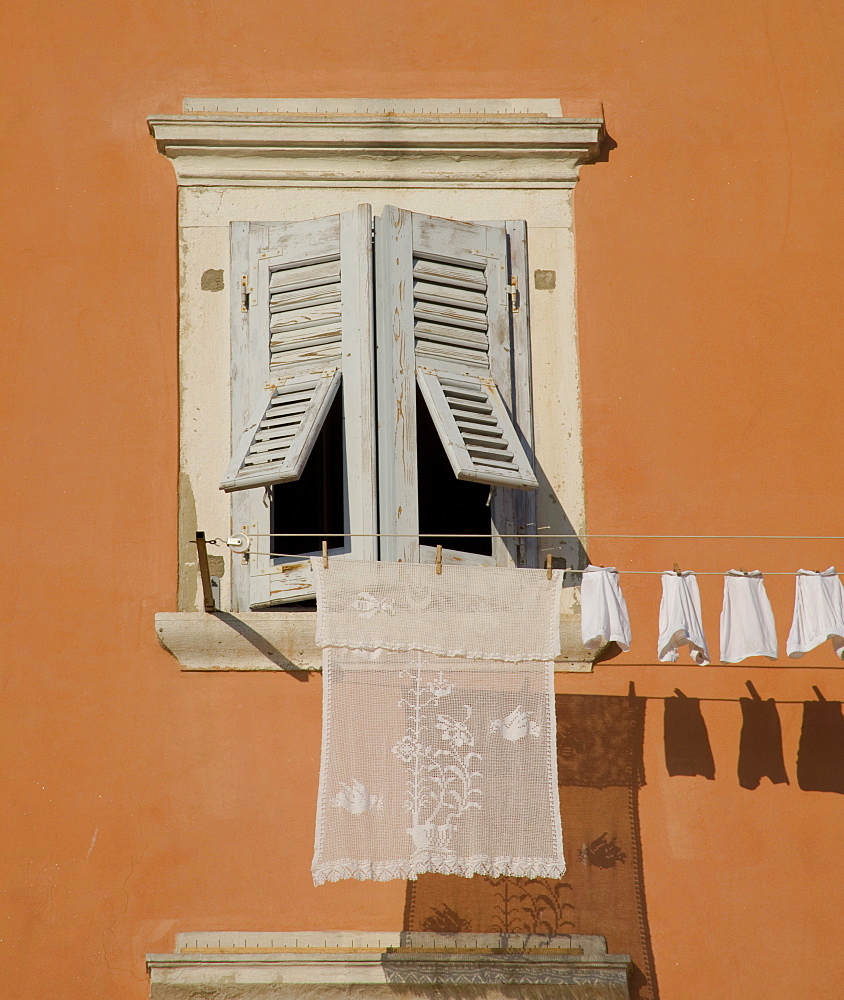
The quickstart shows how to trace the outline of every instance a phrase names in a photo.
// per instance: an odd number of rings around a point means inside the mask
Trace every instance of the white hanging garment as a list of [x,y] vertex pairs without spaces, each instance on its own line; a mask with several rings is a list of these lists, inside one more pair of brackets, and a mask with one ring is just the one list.
[[679,573],[667,571],[662,574],[662,595],[659,612],[658,658],[662,662],[676,662],[679,646],[688,645],[691,658],[697,665],[708,665],[710,658],[703,628],[699,588],[695,574],[690,571]]
[[721,662],[737,663],[750,656],[765,656],[775,660],[779,654],[773,612],[765,588],[762,573],[756,570],[746,574],[736,570],[731,570],[725,575],[723,604],[720,621]]
[[617,568],[588,565],[583,572],[581,587],[581,632],[583,645],[590,649],[598,649],[610,642],[616,642],[623,651],[630,650],[631,632],[627,607],[620,585]]
[[794,613],[790,632],[787,641],[787,655],[792,658],[799,658],[828,639],[832,641],[833,651],[844,660],[844,588],[833,566],[825,571],[817,572],[800,569],[796,577]]
[[559,607],[563,573],[530,570],[444,565],[439,576],[430,565],[333,560],[325,570],[320,557],[312,561],[318,604],[317,640],[323,647],[323,731],[313,874],[315,884],[349,878],[372,880],[415,879],[420,873],[560,878],[565,870],[556,768],[556,727],[553,686],[553,658],[559,650]]

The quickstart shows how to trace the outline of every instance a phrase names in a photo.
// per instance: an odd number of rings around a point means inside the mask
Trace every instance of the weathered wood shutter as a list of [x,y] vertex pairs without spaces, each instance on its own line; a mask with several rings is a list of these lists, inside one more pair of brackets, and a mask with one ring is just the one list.
[[348,480],[349,531],[355,536],[339,551],[362,558],[376,558],[375,539],[359,537],[376,533],[375,488],[373,297],[370,205],[362,205],[353,211],[313,220],[266,224],[235,224],[232,228],[232,283],[241,293],[233,298],[232,387],[232,460],[220,488],[233,493],[233,526],[256,536],[249,559],[249,585],[240,585],[238,603],[242,608],[313,596],[308,561],[270,557],[269,514],[262,487],[299,479],[338,390],[343,394],[345,465],[351,471]]
[[[489,225],[440,219],[387,206],[378,221],[376,262],[378,295],[379,448],[382,455],[379,494],[382,532],[411,536],[418,533],[415,392],[417,382],[456,477],[511,489],[535,490],[538,484],[529,459],[530,427],[529,377],[518,382],[521,434],[514,421],[514,328],[510,316],[511,258],[507,243],[525,239],[524,227],[503,223]],[[415,558],[418,552],[412,539],[382,540],[382,558]],[[505,516],[500,502],[492,520],[510,527],[519,515]],[[523,355],[527,326],[522,324],[520,350]],[[511,497],[504,506],[512,511],[516,505]],[[526,274],[520,287],[526,292]]]
[[341,374],[343,329],[356,326],[357,302],[342,294],[340,216],[307,221],[258,227],[252,249],[251,273],[240,290],[242,306],[249,314],[249,339],[255,353],[265,357],[252,359],[264,370],[264,383],[247,423],[233,449],[232,460],[220,488],[229,491],[266,486],[299,478],[339,385]]

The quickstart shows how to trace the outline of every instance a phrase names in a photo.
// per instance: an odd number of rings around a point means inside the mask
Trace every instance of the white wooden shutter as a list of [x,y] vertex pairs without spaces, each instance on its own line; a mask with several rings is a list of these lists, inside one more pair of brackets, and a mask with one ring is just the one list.
[[491,484],[534,489],[539,486],[495,379],[506,380],[506,399],[512,379],[509,360],[510,337],[506,232],[503,225],[495,227],[415,215],[412,222],[413,307],[416,372],[420,387],[457,478]]
[[249,407],[248,418],[234,446],[231,463],[220,488],[229,491],[266,486],[299,478],[336,392],[341,368],[343,327],[354,324],[356,301],[344,302],[341,292],[340,216],[307,221],[251,227],[249,272],[241,276],[234,275],[241,294],[241,308],[248,312],[249,365],[256,368],[242,404]]
[[[508,290],[511,274],[508,240],[524,240],[524,229],[504,223],[488,224],[457,222],[386,207],[378,223],[377,283],[379,298],[379,445],[382,455],[379,499],[382,531],[411,535],[417,533],[415,449],[415,382],[419,387],[457,478],[530,491],[539,486],[530,464],[530,379],[520,382],[520,411],[515,410],[514,334],[520,333],[519,351],[523,356],[527,325],[511,323]],[[417,550],[412,540],[381,544],[386,558],[414,558]],[[536,530],[520,523],[507,533]],[[518,411],[522,428],[517,428],[512,415]],[[526,273],[520,282],[523,296],[526,292]],[[384,456],[395,456],[395,462],[384,462]],[[513,513],[506,527],[521,515]],[[509,500],[511,513],[518,506]]]
[[[241,610],[314,596],[308,560],[270,556],[269,511],[263,487],[299,479],[336,394],[342,392],[345,464],[350,471],[347,485],[350,539],[334,553],[374,559],[376,539],[360,537],[376,533],[374,408],[373,303],[370,205],[363,205],[352,211],[315,220],[266,224],[233,224],[232,229],[232,287],[241,291],[232,301],[232,460],[220,488],[233,492],[232,525],[254,537],[246,570],[239,570],[235,599]],[[284,529],[294,534],[299,526],[291,524]]]

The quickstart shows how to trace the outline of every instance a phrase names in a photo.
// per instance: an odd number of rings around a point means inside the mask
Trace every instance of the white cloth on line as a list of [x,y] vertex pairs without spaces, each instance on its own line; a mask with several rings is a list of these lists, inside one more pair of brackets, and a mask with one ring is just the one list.
[[708,665],[710,658],[703,628],[699,588],[695,574],[689,570],[679,573],[668,571],[662,573],[662,595],[659,612],[658,658],[662,662],[676,662],[679,646],[688,645],[691,658],[697,665]]
[[549,661],[560,654],[560,611],[563,571],[555,569],[549,582],[546,570],[526,570],[503,567],[443,564],[438,576],[430,564],[371,562],[332,558],[329,571],[323,569],[321,556],[312,560],[318,597],[316,645],[376,650],[420,650],[446,656],[512,661],[533,659]]
[[629,650],[631,639],[631,631],[627,606],[620,586],[618,572],[615,567],[603,567],[588,565],[583,571],[581,587],[581,635],[584,646],[589,649],[598,649],[609,642],[616,642],[623,651]]
[[750,656],[765,656],[771,659],[777,659],[778,649],[775,623],[772,608],[765,589],[762,573],[757,570],[745,574],[738,570],[731,570],[725,575],[723,602],[720,623],[721,662],[737,663]]
[[816,572],[800,569],[796,577],[794,613],[786,648],[788,657],[798,658],[830,638],[834,652],[844,660],[844,588],[833,566],[825,571]]
[[552,657],[559,646],[559,607],[563,573],[528,570],[443,565],[439,577],[432,566],[331,560],[326,570],[318,557],[312,561],[317,597],[318,637],[323,647],[323,730],[313,873],[315,885],[347,878],[371,880],[414,879],[421,873],[560,878],[565,871],[556,766],[556,731]]

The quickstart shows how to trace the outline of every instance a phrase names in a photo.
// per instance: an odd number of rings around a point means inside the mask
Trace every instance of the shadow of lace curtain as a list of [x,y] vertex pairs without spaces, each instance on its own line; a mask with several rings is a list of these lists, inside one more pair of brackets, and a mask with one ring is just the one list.
[[556,696],[558,773],[567,870],[564,880],[442,876],[429,873],[408,884],[405,914],[405,931],[565,934],[598,934],[605,937],[611,953],[629,953],[635,966],[631,981],[631,996],[638,1000],[659,1000],[646,913],[638,816],[638,790],[645,783],[642,756],[645,702],[644,698],[577,695]]

